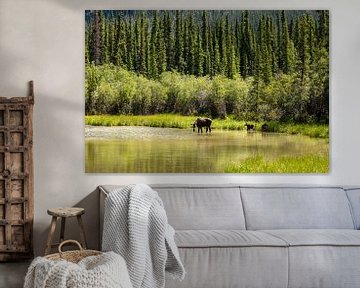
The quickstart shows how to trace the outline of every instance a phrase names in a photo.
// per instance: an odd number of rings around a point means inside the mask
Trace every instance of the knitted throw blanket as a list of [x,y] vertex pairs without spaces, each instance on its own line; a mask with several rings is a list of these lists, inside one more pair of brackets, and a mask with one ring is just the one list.
[[120,256],[112,252],[111,252],[100,255],[87,257],[83,259],[77,264],[63,260],[57,261],[52,260],[42,257],[35,258],[28,269],[25,279],[24,288],[82,288],[94,287],[103,288],[132,288],[124,259]]
[[156,191],[152,190],[149,186],[142,184],[137,185],[131,185],[110,193],[105,202],[105,207],[104,224],[102,246],[102,251],[113,251],[121,255],[126,261],[131,281],[134,288],[161,288],[165,286],[165,271],[170,274],[173,278],[181,280],[184,278],[185,272],[179,256],[178,249],[174,241],[174,229],[168,224],[166,213],[164,209],[162,201]]

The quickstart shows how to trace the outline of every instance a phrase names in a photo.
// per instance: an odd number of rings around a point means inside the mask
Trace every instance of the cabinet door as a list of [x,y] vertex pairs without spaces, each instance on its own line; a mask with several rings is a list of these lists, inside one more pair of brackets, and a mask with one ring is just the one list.
[[0,261],[4,261],[31,257],[32,253],[32,220],[33,216],[32,201],[32,184],[30,180],[32,176],[32,157],[31,152],[32,138],[31,123],[29,128],[31,111],[29,105],[21,104],[0,104]]

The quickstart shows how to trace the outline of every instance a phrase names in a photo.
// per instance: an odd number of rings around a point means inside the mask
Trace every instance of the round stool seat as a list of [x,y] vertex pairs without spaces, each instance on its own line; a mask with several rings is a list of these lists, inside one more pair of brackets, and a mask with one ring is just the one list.
[[85,213],[85,212],[84,208],[74,207],[61,207],[57,208],[51,208],[47,210],[47,213],[50,215],[57,217],[73,217],[81,215]]

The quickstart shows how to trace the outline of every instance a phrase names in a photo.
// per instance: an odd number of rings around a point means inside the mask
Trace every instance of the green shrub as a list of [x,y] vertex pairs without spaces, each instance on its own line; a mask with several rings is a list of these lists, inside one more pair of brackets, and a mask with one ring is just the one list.
[[[161,113],[174,113],[184,115],[201,115],[216,118],[225,119],[229,116],[239,120],[262,122],[278,122],[311,123],[318,122],[327,123],[326,113],[319,118],[316,112],[320,108],[326,111],[325,107],[321,108],[319,103],[324,103],[322,98],[324,87],[317,89],[313,85],[324,80],[314,73],[312,82],[308,79],[302,80],[299,74],[281,74],[274,77],[267,83],[249,76],[246,80],[239,77],[232,79],[219,75],[212,78],[208,76],[201,77],[181,74],[177,72],[163,72],[158,79],[150,79],[113,65],[103,65],[97,66],[87,63],[85,71],[85,95],[86,115],[109,114],[144,115],[149,115]],[[324,137],[321,130],[314,130],[312,134]],[[296,133],[296,129],[292,129],[291,133]],[[275,126],[273,131],[280,131]]]

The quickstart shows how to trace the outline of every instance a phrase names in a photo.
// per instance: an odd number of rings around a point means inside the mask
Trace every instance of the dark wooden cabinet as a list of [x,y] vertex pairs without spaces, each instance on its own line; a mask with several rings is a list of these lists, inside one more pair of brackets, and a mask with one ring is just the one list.
[[32,121],[34,98],[33,82],[31,80],[30,85],[30,95],[26,97],[0,97],[0,262],[29,258],[33,255],[32,235],[33,225],[33,158],[32,154],[33,136],[33,128]]

